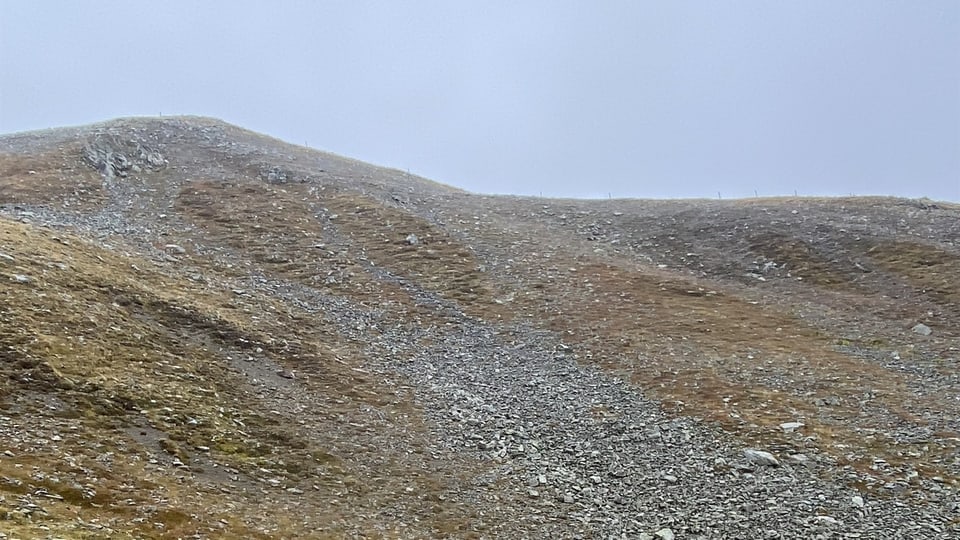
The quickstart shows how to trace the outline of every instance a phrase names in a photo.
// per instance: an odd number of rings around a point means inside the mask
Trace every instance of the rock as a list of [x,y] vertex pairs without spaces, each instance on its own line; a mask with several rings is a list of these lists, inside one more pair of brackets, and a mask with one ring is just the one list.
[[405,239],[406,243],[410,245],[418,245],[419,243],[419,238],[414,234],[409,234]]
[[623,478],[628,475],[628,471],[621,467],[614,465],[609,470],[609,475],[615,478]]
[[805,424],[801,422],[788,422],[782,423],[779,427],[787,433],[791,433],[804,426]]
[[664,475],[663,478],[664,481],[670,484],[677,484],[678,482],[678,477],[677,477],[673,475]]
[[646,533],[642,533],[638,536],[638,540],[654,540],[654,536],[652,534]]
[[814,522],[819,525],[825,525],[823,526],[833,527],[837,526],[841,523],[834,518],[830,516],[823,515],[819,515],[814,518]]
[[528,496],[532,498],[538,498],[540,495],[539,491],[535,489],[532,489],[528,490]]
[[825,398],[818,398],[814,400],[815,405],[820,406],[836,406],[841,404],[841,399],[836,396],[829,396]]
[[166,160],[163,155],[159,152],[154,151],[147,154],[145,159],[148,165],[154,168],[160,168],[166,164]]
[[863,508],[865,507],[865,503],[864,498],[858,495],[851,498],[851,502],[855,507],[859,508]]
[[779,466],[779,461],[771,453],[754,449],[745,449],[743,452],[744,457],[755,464],[766,466]]
[[34,280],[30,277],[22,274],[13,274],[10,279],[18,283],[30,283]]
[[0,252],[0,261],[9,262],[15,262],[15,258],[12,256],[6,253],[2,252]]
[[569,504],[573,504],[575,501],[574,495],[570,492],[566,492],[563,496],[562,499],[564,503]]
[[656,537],[660,538],[662,540],[674,540],[675,536],[674,532],[669,528],[662,528],[654,533]]
[[913,327],[912,331],[920,335],[927,336],[931,335],[933,331],[930,327],[921,323],[919,323]]
[[165,244],[164,249],[169,253],[181,254],[186,254],[186,249],[179,245],[175,244]]
[[288,175],[286,171],[278,167],[274,167],[269,170],[261,173],[261,177],[264,177],[268,183],[275,184],[280,184],[287,183],[288,179]]

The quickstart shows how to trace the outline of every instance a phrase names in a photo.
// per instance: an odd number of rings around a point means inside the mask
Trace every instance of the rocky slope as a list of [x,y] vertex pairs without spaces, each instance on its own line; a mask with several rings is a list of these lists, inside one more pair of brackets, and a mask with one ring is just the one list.
[[930,201],[876,198],[715,201],[585,201],[479,196],[394,171],[287,144],[208,118],[137,119],[0,137],[0,538],[841,538],[955,538],[960,532],[960,206]]

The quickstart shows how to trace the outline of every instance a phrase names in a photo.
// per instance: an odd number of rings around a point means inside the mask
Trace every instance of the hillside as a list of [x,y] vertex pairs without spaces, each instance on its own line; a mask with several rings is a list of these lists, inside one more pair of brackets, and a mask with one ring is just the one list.
[[0,538],[768,538],[957,538],[960,528],[960,205],[889,198],[761,199],[734,201],[566,200],[474,195],[408,174],[277,141],[209,118],[121,119],[92,126],[0,135]]

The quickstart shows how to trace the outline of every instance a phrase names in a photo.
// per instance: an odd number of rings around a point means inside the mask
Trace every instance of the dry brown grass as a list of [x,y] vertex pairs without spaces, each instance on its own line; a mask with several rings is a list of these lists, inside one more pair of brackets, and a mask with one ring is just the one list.
[[98,207],[104,200],[101,178],[96,171],[77,163],[76,155],[79,151],[79,146],[69,145],[57,150],[38,155],[6,154],[0,153],[0,202],[7,204],[53,204],[57,206],[71,206],[77,209],[90,209]]
[[[15,260],[3,259],[0,286],[0,353],[3,357],[0,403],[11,422],[10,432],[26,434],[8,447],[14,455],[0,460],[0,492],[6,493],[4,530],[29,536],[39,534],[41,526],[75,533],[82,528],[74,518],[147,537],[176,538],[199,533],[247,539],[327,529],[333,537],[366,526],[374,536],[401,536],[405,533],[374,532],[375,525],[392,522],[383,509],[407,507],[412,516],[421,510],[405,489],[424,496],[440,497],[460,475],[444,470],[424,474],[421,416],[407,391],[385,385],[362,369],[363,355],[317,319],[270,298],[176,278],[147,262],[91,246],[78,237],[0,220],[0,250]],[[437,498],[435,515],[423,517],[423,528],[463,525],[465,509],[451,497]],[[16,507],[15,497],[45,491],[61,498],[44,499],[44,514],[26,518]],[[302,394],[296,404],[271,399],[271,391],[251,382],[252,376]],[[273,374],[269,364],[295,369],[301,378],[291,383]],[[384,436],[393,446],[357,444]],[[9,279],[14,274],[30,276],[28,284]],[[297,486],[305,493],[294,496],[283,489]],[[290,510],[310,506],[308,515]],[[277,488],[263,482],[272,478],[280,482]],[[229,492],[229,504],[212,503],[223,498]],[[377,422],[370,424],[370,411],[376,411]]]
[[[456,301],[464,311],[472,315],[498,320],[510,319],[511,311],[496,300],[509,292],[500,284],[496,283],[483,271],[482,264],[471,249],[435,225],[407,211],[386,205],[366,196],[342,193],[324,198],[323,203],[337,213],[336,227],[349,238],[362,253],[376,264],[428,291],[434,292],[449,300]],[[406,239],[411,234],[416,235],[418,243],[412,246]]]
[[[922,294],[952,313],[954,317],[960,318],[960,284],[957,280],[960,267],[960,255],[928,244],[914,241],[890,241],[886,242],[876,242],[866,251],[866,255],[881,268],[898,276]],[[949,327],[944,331],[950,331]]]
[[[535,311],[574,346],[580,356],[619,373],[661,399],[668,411],[697,416],[719,424],[753,444],[771,448],[801,452],[806,444],[812,444],[866,472],[877,457],[893,464],[910,465],[931,476],[947,474],[935,464],[949,458],[956,445],[955,433],[939,433],[936,443],[906,447],[893,436],[898,422],[924,425],[925,421],[912,411],[950,410],[949,396],[937,395],[915,396],[904,374],[861,357],[838,352],[838,338],[790,314],[791,305],[766,305],[748,301],[719,283],[680,278],[663,271],[553,257],[550,261],[562,270],[555,279],[534,283],[523,298],[524,308]],[[804,439],[785,435],[778,427],[780,423],[797,420],[805,422]],[[530,268],[529,275],[547,275],[550,271]],[[871,414],[878,409],[890,414]],[[893,418],[892,424],[880,418]]]

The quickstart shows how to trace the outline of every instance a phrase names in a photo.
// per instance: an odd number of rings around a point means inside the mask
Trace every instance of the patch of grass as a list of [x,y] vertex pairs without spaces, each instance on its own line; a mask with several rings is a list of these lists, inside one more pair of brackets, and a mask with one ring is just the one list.
[[[95,246],[78,237],[0,219],[0,250],[14,259],[0,262],[0,375],[7,416],[23,423],[17,432],[64,439],[59,450],[30,455],[30,438],[12,447],[19,457],[0,460],[0,476],[14,479],[0,487],[29,496],[41,487],[59,496],[48,518],[52,530],[78,531],[75,516],[112,521],[115,530],[136,530],[141,538],[174,538],[197,535],[254,538],[316,530],[325,522],[369,523],[387,518],[371,509],[401,505],[411,472],[421,470],[426,456],[403,450],[425,432],[410,395],[403,395],[363,372],[363,355],[316,316],[252,291],[237,295],[232,284],[215,285],[182,278],[176,270]],[[375,406],[389,420],[377,428],[377,436],[390,438],[393,444],[354,445],[373,436],[361,412]],[[272,396],[278,385],[290,385],[310,411],[287,409],[292,404]],[[316,511],[287,522],[281,509],[308,501]],[[376,470],[385,480],[361,489],[356,475]],[[274,374],[281,364],[297,369],[298,379],[288,382]],[[28,475],[35,470],[62,479],[60,484],[38,483]],[[208,506],[211,497],[223,497],[228,490],[230,505],[212,513]],[[135,522],[134,508],[156,508],[145,522]],[[242,495],[252,486],[272,492],[270,498]],[[211,272],[215,266],[198,254],[190,262]],[[4,278],[13,273],[31,276],[27,283]],[[303,495],[288,493],[285,488],[303,483]],[[172,457],[188,465],[189,469],[173,467]],[[446,490],[446,479],[428,489]],[[446,503],[452,516],[460,511],[454,503]],[[59,404],[47,410],[42,404],[51,399]]]
[[76,144],[66,144],[55,150],[33,155],[12,154],[0,152],[0,204],[49,204],[87,210],[99,207],[104,201],[102,182],[98,173],[85,165],[79,160],[80,146]]
[[960,255],[928,244],[916,241],[877,241],[866,251],[867,257],[884,270],[892,273],[903,279],[922,294],[938,304],[944,309],[950,310],[954,316],[960,317]]

